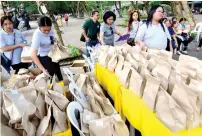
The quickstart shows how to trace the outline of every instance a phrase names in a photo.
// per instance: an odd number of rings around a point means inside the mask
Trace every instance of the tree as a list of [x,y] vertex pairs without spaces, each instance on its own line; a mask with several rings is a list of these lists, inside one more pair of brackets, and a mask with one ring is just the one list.
[[149,12],[149,1],[143,1],[145,5],[145,9],[147,12],[147,16]]
[[188,21],[191,27],[191,28],[195,28],[194,27],[196,24],[192,13],[187,3],[187,1],[181,1],[182,6],[184,10],[186,17],[186,18]]
[[122,1],[115,1],[115,4],[114,2],[117,12],[118,10],[119,17],[122,18],[123,16],[122,15],[121,2]]
[[179,18],[182,16],[182,9],[181,2],[179,1],[171,1],[171,5],[173,5],[170,7],[173,7],[173,11],[175,15]]

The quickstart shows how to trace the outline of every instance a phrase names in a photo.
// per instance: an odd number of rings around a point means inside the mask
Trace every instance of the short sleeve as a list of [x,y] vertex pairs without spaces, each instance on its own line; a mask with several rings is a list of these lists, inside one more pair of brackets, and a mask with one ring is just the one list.
[[84,24],[82,28],[85,30],[87,30],[89,27],[90,23],[90,19],[88,19]]
[[34,35],[33,35],[31,47],[37,50],[39,50],[40,44],[40,37],[39,33],[38,33],[35,31]]
[[105,30],[104,23],[102,23],[100,27],[100,32],[103,32],[104,34]]
[[1,32],[0,36],[1,34],[0,39],[0,48],[7,46],[6,45],[5,40],[3,38],[3,34]]
[[145,23],[140,26],[136,36],[135,40],[139,40],[143,41],[147,28],[146,24]]

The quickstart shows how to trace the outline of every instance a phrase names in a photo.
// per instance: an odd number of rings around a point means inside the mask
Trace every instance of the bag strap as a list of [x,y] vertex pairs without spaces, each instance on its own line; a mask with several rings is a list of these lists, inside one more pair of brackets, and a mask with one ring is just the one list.
[[[164,23],[160,23],[162,28],[163,28],[164,33],[165,32],[167,39],[168,39],[165,29],[164,25],[162,24]],[[169,39],[169,41],[170,41],[170,40]]]
[[138,30],[139,30],[140,22],[138,22],[138,25],[135,37],[136,38]]

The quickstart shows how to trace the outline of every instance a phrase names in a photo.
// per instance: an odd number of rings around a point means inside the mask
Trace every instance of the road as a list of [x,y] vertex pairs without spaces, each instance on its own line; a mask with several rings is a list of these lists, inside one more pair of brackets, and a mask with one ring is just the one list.
[[[78,47],[79,48],[83,51],[85,51],[85,43],[84,43],[80,41],[81,31],[82,26],[84,22],[84,20],[82,19],[70,18],[69,20],[68,27],[65,23],[63,19],[63,26],[60,27],[60,28],[63,33],[62,35],[63,39],[65,45],[69,44],[73,44],[73,45]],[[196,52],[196,49],[198,45],[198,44],[195,40],[189,44],[188,52],[189,54],[190,55],[202,60],[202,51],[198,52]],[[35,21],[31,21],[30,24],[32,28],[31,30],[23,32],[25,36],[25,38],[29,41],[33,40],[32,39],[33,32],[37,29],[37,22]],[[127,30],[127,28],[119,27],[117,25],[117,30],[122,33],[125,33]],[[201,17],[202,19],[202,15],[199,15],[195,17],[196,22],[202,22]],[[117,18],[116,22],[115,23],[116,25],[120,23],[124,19]],[[120,45],[124,43],[125,42],[117,42],[116,45]],[[119,37],[117,36],[114,38],[116,39]]]

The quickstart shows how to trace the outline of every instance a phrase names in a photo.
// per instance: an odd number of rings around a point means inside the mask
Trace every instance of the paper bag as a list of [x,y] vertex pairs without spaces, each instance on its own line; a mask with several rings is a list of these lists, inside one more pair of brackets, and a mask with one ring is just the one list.
[[20,121],[21,118],[24,112],[25,110],[29,116],[34,115],[35,111],[36,113],[36,109],[35,105],[34,105],[29,101],[27,101],[23,95],[18,93],[16,90],[11,91],[13,92],[4,92],[3,98],[4,100],[5,108],[9,115],[10,119],[10,124],[14,124],[16,122]]
[[118,57],[116,51],[109,60],[107,67],[109,71],[114,72],[118,62]]
[[32,60],[30,50],[31,47],[29,46],[25,46],[24,48],[23,46],[23,50],[21,54],[21,62],[28,63],[32,62]]
[[45,94],[47,92],[48,88],[48,86],[46,80],[44,78],[40,78],[35,84],[35,87],[37,91],[43,93],[41,94]]
[[102,48],[102,45],[99,49],[99,52],[98,61],[101,66],[106,67],[108,63],[109,60],[108,55],[108,51],[109,47],[103,46]]
[[88,109],[84,109],[83,118],[83,120],[82,120],[85,125],[88,126],[89,122],[89,121],[99,119],[100,118],[97,114],[87,110]]
[[1,136],[20,136],[16,130],[9,128],[11,127],[5,126],[5,125],[1,123],[0,125],[1,129]]
[[92,76],[88,79],[90,79],[93,90],[100,96],[104,96],[104,94],[102,89],[99,84],[96,80],[95,77]]
[[196,80],[201,81],[202,81],[202,68],[199,68],[197,71],[196,76]]
[[194,112],[197,112],[197,108],[199,108],[199,97],[197,93],[187,85],[179,82],[175,85],[171,96],[173,97],[173,98],[184,111],[186,112],[187,116],[187,129],[191,129],[197,127],[199,122],[199,119],[198,122],[195,118],[200,115],[198,115]]
[[118,75],[120,75],[118,74],[122,71],[124,63],[124,57],[122,55],[118,55],[118,61],[117,66],[115,70],[115,74]]
[[147,60],[141,55],[139,56],[140,58],[138,69],[139,74],[140,72],[142,67],[146,67],[147,68],[149,63],[148,60]]
[[136,70],[138,70],[138,63],[134,58],[133,60],[132,56],[128,53],[126,57],[126,61],[132,64],[130,65]]
[[153,111],[155,111],[155,104],[157,95],[160,85],[160,80],[154,77],[150,76],[148,78],[147,76],[146,82],[146,86],[144,90],[143,98],[142,98],[145,104]]
[[176,133],[186,129],[186,124],[187,118],[185,112],[183,110],[174,100],[164,89],[160,87],[159,94],[158,92],[158,97],[156,105],[156,115],[159,120],[169,128],[172,132]]
[[69,102],[69,101],[65,96],[60,93],[56,92],[57,91],[48,90],[48,94],[51,100],[53,100],[53,102],[61,109],[59,110],[65,111]]
[[175,83],[176,84],[177,81],[179,81],[183,83],[186,83],[187,81],[188,75],[181,74],[173,70],[172,69],[169,77],[169,81],[168,92],[171,96]]
[[81,90],[85,95],[87,88],[87,80],[88,76],[85,74],[80,74],[79,77],[76,82],[77,85]]
[[159,56],[160,52],[160,50],[158,49],[157,49],[152,48],[148,49],[147,53],[148,51],[148,59],[150,59],[152,55],[156,55]]
[[35,115],[40,119],[43,119],[46,114],[45,103],[44,98],[41,93],[38,93],[38,96],[35,103],[36,107],[36,111]]
[[62,131],[56,121],[53,126],[52,134],[57,134],[61,132],[62,132]]
[[44,117],[41,121],[36,133],[36,136],[40,136],[44,135],[44,134],[49,127],[51,114],[51,106],[49,106],[47,116]]
[[148,62],[148,69],[151,71],[154,69],[157,64],[157,62],[160,58],[161,59],[158,55],[154,54],[152,55],[151,56]]
[[164,61],[168,62],[169,59],[172,59],[172,52],[167,51],[165,50],[161,50],[159,54],[159,55]]
[[126,88],[128,88],[131,75],[131,64],[127,62],[124,62],[124,66],[122,71],[119,73],[118,74],[119,81],[120,81],[122,85]]
[[83,113],[80,113],[80,117],[81,131],[85,134],[89,134],[89,130],[87,126],[84,124],[83,119]]
[[139,74],[134,68],[131,68],[132,72],[130,79],[129,88],[129,89],[135,93],[135,94],[141,98],[142,98],[144,87],[143,81],[144,81],[142,76],[140,75]]
[[68,48],[61,46],[57,45],[53,45],[51,50],[48,55],[52,60],[53,62],[57,63],[61,60],[66,59],[70,57],[71,57],[71,53]]
[[167,61],[170,66],[171,66],[172,70],[175,70],[177,65],[178,65],[178,61],[177,61],[173,59],[168,59],[168,61]]
[[66,131],[68,126],[67,125],[67,120],[66,122],[67,119],[66,112],[62,112],[54,103],[52,104],[53,108],[53,116],[59,127],[62,131]]
[[27,111],[25,111],[22,117],[22,121],[21,125],[22,125],[24,130],[25,130],[27,135],[30,136],[35,136],[36,131],[36,127],[29,121],[29,117],[27,113],[25,112]]

